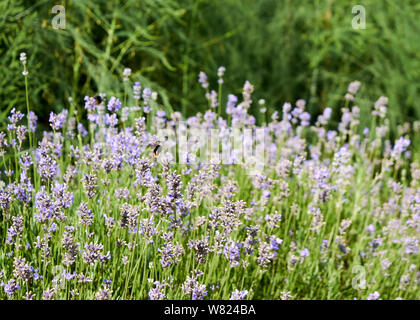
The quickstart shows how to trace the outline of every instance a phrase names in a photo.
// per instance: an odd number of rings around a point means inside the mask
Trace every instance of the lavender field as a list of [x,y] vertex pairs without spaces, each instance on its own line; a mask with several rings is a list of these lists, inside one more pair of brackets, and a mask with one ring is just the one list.
[[[137,82],[131,82],[131,69],[125,69],[121,77],[127,89],[118,96],[85,96],[84,106],[70,100],[66,109],[49,115],[50,129],[41,132],[37,125],[37,109],[27,100],[27,113],[12,109],[7,119],[7,130],[0,133],[1,176],[0,187],[0,299],[345,299],[420,299],[419,241],[420,227],[420,166],[418,149],[420,122],[407,123],[398,127],[398,137],[391,139],[387,118],[388,98],[381,96],[371,104],[371,127],[360,127],[360,109],[353,101],[362,84],[357,81],[350,83],[341,108],[324,108],[322,114],[312,116],[305,110],[305,100],[286,103],[279,110],[269,114],[264,100],[254,100],[254,86],[246,80],[241,94],[235,95],[223,91],[225,67],[219,67],[216,84],[210,84],[204,71],[199,74],[197,85],[203,87],[203,101],[208,103],[208,111],[187,118],[164,108],[157,93]],[[27,98],[29,68],[25,52],[20,54]],[[261,122],[248,112],[251,106],[257,106]],[[334,115],[340,119],[337,127],[331,127],[330,120]]]

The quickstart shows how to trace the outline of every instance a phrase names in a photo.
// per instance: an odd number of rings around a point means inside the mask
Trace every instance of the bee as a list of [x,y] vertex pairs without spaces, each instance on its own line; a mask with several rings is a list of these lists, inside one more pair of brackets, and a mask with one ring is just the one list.
[[328,199],[329,193],[327,193],[329,192],[324,190],[321,195],[322,201],[324,204]]
[[98,96],[94,96],[94,98],[96,102],[96,104],[99,104],[97,105],[101,104],[103,100],[101,96],[97,95]]
[[160,145],[156,145],[153,151],[153,155],[156,159],[158,157],[161,151],[162,147]]

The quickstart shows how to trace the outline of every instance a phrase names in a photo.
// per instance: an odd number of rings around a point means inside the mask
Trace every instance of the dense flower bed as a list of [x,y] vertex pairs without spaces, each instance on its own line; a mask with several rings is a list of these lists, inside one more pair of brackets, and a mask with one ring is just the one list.
[[[226,108],[220,104],[224,67],[218,71],[219,91],[210,90],[206,75],[201,73],[198,80],[206,91],[209,108],[207,112],[184,120],[179,112],[167,113],[160,108],[157,94],[137,83],[133,87],[134,106],[128,107],[116,97],[85,97],[86,120],[81,118],[81,108],[72,102],[69,109],[50,116],[51,132],[36,132],[37,116],[29,108],[26,116],[15,109],[11,111],[7,133],[0,133],[0,149],[3,168],[0,185],[0,263],[1,299],[351,299],[374,299],[419,298],[420,167],[416,161],[411,161],[409,134],[419,132],[418,123],[404,129],[403,136],[390,143],[386,123],[386,98],[382,97],[374,104],[371,128],[358,128],[359,108],[351,105],[361,83],[350,84],[338,128],[330,129],[328,122],[334,110],[327,108],[314,122],[305,110],[305,100],[298,100],[294,106],[288,102],[268,119],[263,99],[257,103],[265,121],[260,124],[247,112],[252,104],[253,85],[246,81],[241,97],[228,95]],[[125,70],[124,76],[128,79],[130,72]]]

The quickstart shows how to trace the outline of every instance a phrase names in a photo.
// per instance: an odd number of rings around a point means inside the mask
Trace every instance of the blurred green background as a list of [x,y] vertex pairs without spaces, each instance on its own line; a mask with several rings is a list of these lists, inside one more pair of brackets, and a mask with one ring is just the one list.
[[[420,119],[420,2],[416,0],[317,1],[301,0],[205,0],[61,1],[12,1],[0,0],[0,7],[0,110],[1,130],[7,125],[3,119],[13,106],[25,111],[24,83],[19,56],[19,52],[26,51],[28,58],[31,108],[47,123],[50,110],[58,111],[67,106],[69,95],[82,107],[83,96],[103,92],[120,95],[123,89],[122,71],[126,66],[133,70],[132,81],[137,81],[159,92],[163,104],[191,115],[206,108],[203,90],[197,83],[198,71],[205,71],[215,89],[217,66],[226,66],[224,90],[224,102],[228,93],[240,94],[244,81],[249,80],[255,87],[255,100],[265,98],[271,113],[286,101],[293,102],[300,98],[306,99],[309,110],[314,116],[327,106],[333,108],[337,120],[347,86],[353,80],[362,81],[362,87],[355,102],[361,109],[362,120],[368,123],[371,107],[380,95],[389,96],[389,116],[393,129],[399,123]],[[55,4],[64,4],[66,11],[66,30],[54,30],[50,24],[55,15],[50,11]],[[366,8],[366,30],[355,30],[350,26],[353,18],[352,7],[359,4]]]

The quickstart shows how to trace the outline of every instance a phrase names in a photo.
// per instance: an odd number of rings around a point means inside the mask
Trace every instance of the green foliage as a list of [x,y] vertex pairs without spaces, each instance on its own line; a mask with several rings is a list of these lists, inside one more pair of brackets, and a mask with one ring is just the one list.
[[389,96],[389,114],[392,128],[403,122],[420,118],[420,108],[417,103],[420,96],[420,44],[418,40],[420,4],[415,1],[380,1],[368,0],[360,2],[366,9],[366,30],[355,30],[351,28],[353,4],[344,1],[238,0],[207,0],[79,1],[66,1],[66,30],[54,30],[51,25],[53,3],[49,1],[4,1],[0,2],[0,64],[3,75],[0,80],[1,120],[13,105],[23,109],[25,96],[17,94],[24,85],[18,58],[19,52],[26,51],[29,59],[30,97],[32,107],[46,122],[48,109],[67,107],[70,95],[80,106],[84,95],[92,95],[98,92],[116,93],[122,91],[121,73],[125,66],[133,70],[133,79],[159,92],[165,107],[184,111],[188,116],[205,108],[203,93],[196,84],[198,71],[202,70],[208,73],[211,81],[215,82],[217,66],[227,66],[225,93],[240,94],[243,79],[248,79],[267,102],[271,111],[280,107],[286,101],[293,102],[300,98],[307,99],[310,113],[317,114],[326,106],[333,107],[337,116],[348,83],[356,79],[362,82],[362,95],[367,99],[355,101],[361,108],[365,126],[370,122],[369,115],[374,101],[381,95]]

